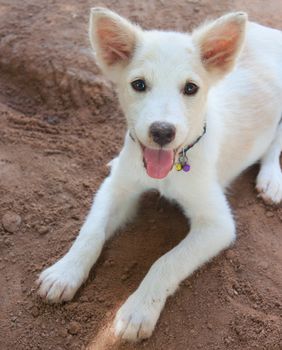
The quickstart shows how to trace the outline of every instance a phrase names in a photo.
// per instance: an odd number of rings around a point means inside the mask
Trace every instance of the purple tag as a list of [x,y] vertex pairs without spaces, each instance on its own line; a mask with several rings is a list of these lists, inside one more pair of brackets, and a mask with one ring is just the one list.
[[186,163],[183,167],[182,170],[185,172],[189,172],[190,168],[190,165]]

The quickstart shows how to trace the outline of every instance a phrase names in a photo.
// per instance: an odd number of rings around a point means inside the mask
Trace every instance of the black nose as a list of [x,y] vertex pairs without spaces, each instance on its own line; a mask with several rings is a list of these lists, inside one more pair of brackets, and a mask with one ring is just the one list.
[[152,137],[153,141],[161,146],[163,146],[169,143],[174,140],[176,131],[174,126],[172,124],[165,122],[155,122],[151,124],[149,131],[150,136]]

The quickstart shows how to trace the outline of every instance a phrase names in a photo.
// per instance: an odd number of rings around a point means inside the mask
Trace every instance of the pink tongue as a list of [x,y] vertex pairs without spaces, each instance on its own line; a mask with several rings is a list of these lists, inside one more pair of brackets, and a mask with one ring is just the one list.
[[153,178],[160,179],[161,179],[167,176],[173,165],[174,159],[174,155],[173,150],[164,150],[160,149],[158,150],[152,149],[145,147],[143,153],[146,164],[146,167],[148,175]]

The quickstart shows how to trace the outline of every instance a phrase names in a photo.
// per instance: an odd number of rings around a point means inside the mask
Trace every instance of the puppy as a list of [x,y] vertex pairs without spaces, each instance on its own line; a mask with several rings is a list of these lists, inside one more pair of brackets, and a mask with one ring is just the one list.
[[191,34],[159,31],[146,31],[107,9],[92,8],[90,18],[90,40],[96,55],[96,61],[105,75],[115,84],[121,106],[126,117],[128,128],[122,150],[112,163],[111,174],[100,187],[89,214],[69,252],[59,261],[41,273],[39,280],[39,294],[51,302],[69,301],[87,277],[91,268],[98,258],[106,240],[133,215],[139,196],[148,189],[157,189],[161,195],[177,201],[191,222],[191,230],[185,239],[177,246],[155,262],[138,288],[119,309],[114,322],[115,335],[133,341],[149,337],[152,333],[168,296],[174,293],[181,281],[232,243],[235,238],[235,225],[224,191],[234,178],[253,163],[260,161],[261,166],[257,180],[257,189],[266,201],[278,203],[282,200],[282,179],[279,158],[282,147],[282,126],[281,122],[282,104],[282,35],[280,31],[249,22],[245,13],[231,13],[196,29]]

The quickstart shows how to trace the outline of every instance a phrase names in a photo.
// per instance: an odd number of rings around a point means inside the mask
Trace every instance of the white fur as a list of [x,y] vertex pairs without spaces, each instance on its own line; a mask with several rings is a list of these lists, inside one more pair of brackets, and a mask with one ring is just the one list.
[[[42,273],[39,278],[40,288],[38,293],[50,301],[57,302],[71,299],[100,255],[104,242],[124,223],[132,216],[140,194],[149,189],[157,189],[163,196],[177,201],[191,221],[191,231],[180,244],[155,262],[138,288],[118,311],[114,325],[116,335],[129,340],[138,340],[151,335],[168,296],[174,293],[180,282],[204,263],[229,246],[235,238],[235,227],[231,212],[224,194],[224,188],[247,167],[260,159],[262,163],[256,186],[265,199],[278,203],[282,198],[282,179],[279,158],[282,147],[282,127],[280,123],[282,108],[282,32],[246,21],[246,15],[239,13],[226,15],[213,23],[204,25],[191,34],[155,31],[143,31],[112,12],[104,9],[94,9],[91,13],[90,35],[97,59],[103,71],[116,85],[119,99],[135,142],[126,134],[124,145],[119,155],[113,162],[110,176],[105,180],[97,194],[90,212],[76,240],[70,250],[62,259]],[[205,120],[207,124],[207,134],[187,153],[191,167],[190,173],[178,172],[174,169],[162,180],[151,179],[147,174],[142,161],[142,152],[138,140],[149,147],[158,148],[148,135],[148,128],[154,121],[168,121],[176,126],[176,138],[164,148],[177,149],[194,141],[202,132]],[[217,62],[202,59],[209,56],[209,52],[203,53],[218,43],[218,38],[229,31],[234,37],[234,46],[226,64],[221,59]],[[140,77],[145,78],[150,88],[145,93],[137,93],[130,86],[131,81]],[[187,80],[195,82],[200,88],[196,96],[184,96],[180,91]],[[112,46],[105,56],[100,43],[108,38]],[[123,51],[122,39],[133,40],[124,50],[134,47],[134,52]],[[107,38],[112,20],[118,36]],[[100,33],[97,28],[106,23],[107,28],[101,28]],[[102,17],[107,20],[99,22]],[[106,56],[111,64],[105,61]]]

